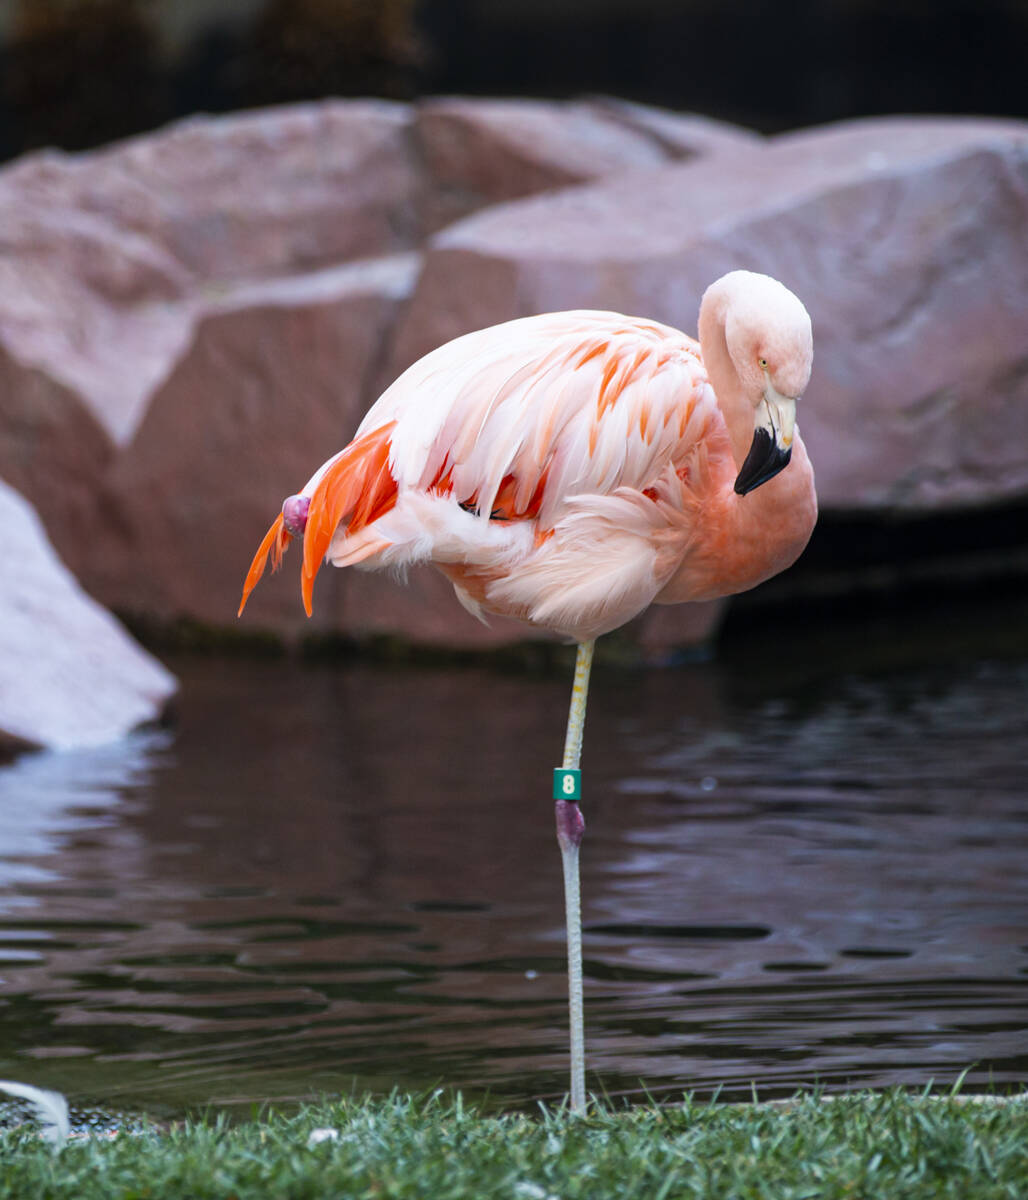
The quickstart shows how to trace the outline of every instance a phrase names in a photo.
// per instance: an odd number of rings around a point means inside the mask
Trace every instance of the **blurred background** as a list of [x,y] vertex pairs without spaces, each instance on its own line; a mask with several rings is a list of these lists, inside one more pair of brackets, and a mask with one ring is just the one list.
[[[742,265],[775,274],[797,291],[815,319],[815,371],[800,419],[818,474],[823,519],[797,567],[731,604],[655,610],[601,644],[585,741],[587,837],[583,857],[590,1087],[620,1097],[788,1093],[798,1086],[947,1085],[969,1066],[969,1088],[1014,1088],[1028,1080],[1028,820],[1024,699],[1028,682],[1028,75],[1028,6],[1021,0],[795,0],[0,0],[0,528],[0,1075],[68,1091],[77,1105],[162,1112],[444,1083],[509,1106],[562,1095],[566,1066],[562,903],[547,776],[562,743],[572,655],[510,623],[476,624],[433,572],[413,572],[409,589],[384,576],[322,571],[312,623],[301,619],[295,551],[233,622],[248,559],[282,498],[343,442],[380,389],[421,352],[466,329],[551,307],[623,307],[693,330],[700,293],[720,272]],[[854,117],[857,127],[791,133]]]
[[425,94],[527,95],[559,98],[588,93],[607,93],[672,108],[694,110],[770,132],[844,118],[896,112],[1026,115],[1028,104],[1021,55],[1028,36],[1028,6],[1020,0],[808,0],[785,6],[761,0],[364,0],[4,0],[0,7],[0,152],[5,158],[44,144],[82,150],[196,111],[219,112],[322,97],[372,95],[406,100]]

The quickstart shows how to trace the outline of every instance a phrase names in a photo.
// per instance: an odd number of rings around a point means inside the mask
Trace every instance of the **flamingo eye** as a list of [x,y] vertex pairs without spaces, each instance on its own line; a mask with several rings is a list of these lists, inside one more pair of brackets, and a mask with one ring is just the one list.
[[758,363],[762,370],[766,370],[768,367],[768,361],[763,357],[758,358]]

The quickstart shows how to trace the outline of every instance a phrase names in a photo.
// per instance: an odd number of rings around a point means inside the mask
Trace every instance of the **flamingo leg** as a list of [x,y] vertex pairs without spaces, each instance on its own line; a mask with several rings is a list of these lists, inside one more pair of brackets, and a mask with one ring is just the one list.
[[[585,1080],[582,944],[579,868],[579,850],[585,826],[577,800],[559,799],[555,800],[557,836],[562,858],[565,893],[571,1064],[570,1079],[570,1110],[574,1113],[585,1113]],[[580,763],[589,679],[595,642],[591,640],[579,644],[567,727],[562,770],[578,771]]]

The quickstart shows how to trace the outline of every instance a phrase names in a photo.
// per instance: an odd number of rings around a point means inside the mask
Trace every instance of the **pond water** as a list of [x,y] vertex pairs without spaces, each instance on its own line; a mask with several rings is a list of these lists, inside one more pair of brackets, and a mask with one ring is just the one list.
[[[566,1087],[566,1022],[561,883],[548,781],[561,749],[571,668],[516,675],[486,668],[420,668],[193,658],[172,661],[184,684],[175,725],[95,752],[32,755],[0,769],[0,1076],[63,1089],[79,1102],[165,1114],[208,1105],[234,1108],[336,1092],[448,1086],[510,1106],[559,1097]],[[649,670],[597,664],[586,732],[583,866],[589,1089],[619,1097],[699,1095],[784,1094],[802,1085],[950,1084],[967,1067],[971,1087],[1028,1081],[1028,720],[1028,642],[1022,613],[974,611],[817,632],[758,615],[710,661]]]

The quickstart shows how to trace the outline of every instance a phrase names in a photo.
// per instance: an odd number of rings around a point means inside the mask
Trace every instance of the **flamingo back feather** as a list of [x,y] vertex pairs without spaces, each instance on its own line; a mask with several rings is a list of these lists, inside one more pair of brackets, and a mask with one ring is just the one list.
[[665,465],[689,418],[699,384],[707,382],[696,341],[669,327],[605,312],[580,311],[525,318],[463,336],[433,351],[411,367],[385,392],[362,423],[359,434],[392,417],[398,421],[392,452],[393,470],[402,487],[451,493],[460,502],[499,519],[536,518],[550,527],[569,495],[649,484],[656,460]]

